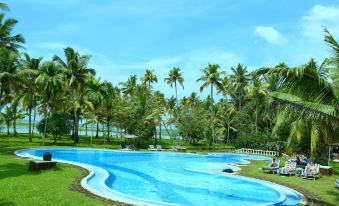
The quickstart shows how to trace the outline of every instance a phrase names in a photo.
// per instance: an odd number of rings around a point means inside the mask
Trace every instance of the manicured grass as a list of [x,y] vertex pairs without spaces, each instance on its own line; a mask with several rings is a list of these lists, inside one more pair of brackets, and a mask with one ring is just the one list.
[[[338,205],[339,199],[339,189],[335,188],[334,185],[335,179],[339,179],[339,163],[332,163],[333,170],[333,174],[330,176],[326,176],[324,175],[318,179],[314,181],[309,179],[302,179],[296,176],[287,177],[276,174],[268,174],[262,172],[261,167],[267,165],[267,162],[263,161],[251,161],[251,164],[241,167],[240,175],[242,175],[256,178],[270,181],[290,187],[295,189],[302,193],[307,197],[309,205]],[[282,165],[284,165],[284,161],[282,161]]]
[[12,154],[13,151],[21,148],[15,146],[11,147],[7,147],[1,144],[0,153],[0,206],[29,206],[62,205],[66,206],[69,205],[80,205],[85,206],[100,205],[113,205],[89,197],[82,193],[76,191],[72,191],[71,187],[77,177],[84,175],[84,170],[82,170],[73,166],[65,164],[58,164],[57,168],[55,169],[44,171],[37,173],[28,171],[28,161],[26,160],[20,159]]

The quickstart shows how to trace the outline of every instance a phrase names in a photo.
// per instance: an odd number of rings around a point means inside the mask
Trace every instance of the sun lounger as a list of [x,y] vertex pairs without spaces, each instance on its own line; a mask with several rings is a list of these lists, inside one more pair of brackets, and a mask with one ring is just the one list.
[[296,173],[296,162],[288,161],[286,161],[285,166],[277,170],[277,173],[281,175],[289,175],[289,176],[297,174]]
[[148,150],[151,151],[155,151],[157,149],[153,146],[155,145],[149,145],[149,146]]
[[[263,172],[270,173],[271,171],[274,175],[275,172],[276,174],[279,168],[280,162],[280,160],[275,160],[274,164],[275,163],[274,165],[272,161],[271,161],[269,165],[262,167]],[[273,165],[275,166],[272,166]]]
[[320,165],[318,164],[308,164],[305,168],[301,175],[301,178],[310,178],[314,180],[319,177],[321,176],[320,171]]
[[136,147],[133,145],[125,145],[127,146],[124,145],[119,146],[121,147],[121,150],[127,151],[131,151],[136,150]]
[[162,151],[162,146],[161,145],[157,145],[156,147],[156,151]]

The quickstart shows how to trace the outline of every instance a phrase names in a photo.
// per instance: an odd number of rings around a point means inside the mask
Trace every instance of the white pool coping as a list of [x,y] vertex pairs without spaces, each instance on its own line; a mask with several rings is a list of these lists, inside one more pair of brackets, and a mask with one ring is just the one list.
[[[109,178],[109,173],[105,169],[95,166],[87,164],[69,161],[54,159],[54,161],[78,166],[84,168],[89,171],[89,175],[88,175],[81,180],[81,186],[86,190],[98,196],[115,201],[134,205],[138,205],[143,206],[147,205],[152,206],[178,206],[181,204],[170,203],[158,201],[149,200],[136,197],[125,194],[108,187],[105,182]],[[186,170],[203,173],[218,175],[232,176],[234,178],[259,183],[268,187],[279,193],[279,199],[273,202],[269,202],[265,204],[258,204],[252,206],[262,206],[273,205],[278,204],[286,200],[286,195],[282,192],[280,188],[284,188],[289,190],[301,197],[299,204],[306,205],[306,198],[300,193],[292,189],[278,184],[263,180],[232,174],[211,172],[191,169],[183,168]],[[43,158],[35,156],[23,151],[36,150],[52,150],[56,149],[67,150],[96,150],[112,152],[133,153],[137,151],[126,151],[105,149],[83,148],[70,147],[68,148],[60,148],[54,147],[52,148],[31,148],[23,149],[15,151],[15,155],[25,158],[37,159],[41,160]],[[95,174],[100,174],[104,175],[100,179],[99,186],[105,190],[105,194],[99,191],[89,185],[88,182]],[[159,152],[152,152],[137,152],[138,153],[161,153],[189,155],[204,156],[213,155],[232,154],[234,153],[210,153],[207,155],[188,153]],[[248,164],[251,162],[245,159],[251,156],[256,157],[260,157],[262,156],[249,155],[233,154],[236,156],[244,156],[244,159],[240,159],[246,164]],[[233,164],[229,164],[225,163],[225,165],[228,165],[232,167],[237,167],[241,170],[239,167]],[[263,157],[262,160],[266,160],[271,159],[267,157]]]

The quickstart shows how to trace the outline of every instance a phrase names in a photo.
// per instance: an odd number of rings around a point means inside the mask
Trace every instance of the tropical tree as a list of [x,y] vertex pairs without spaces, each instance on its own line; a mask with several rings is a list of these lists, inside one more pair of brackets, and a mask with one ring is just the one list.
[[179,106],[178,99],[177,84],[180,84],[184,90],[183,81],[184,83],[184,79],[181,73],[180,74],[180,69],[176,67],[174,67],[170,72],[166,78],[165,77],[164,81],[171,86],[172,89],[173,85],[174,84],[176,99],[176,108],[177,124],[178,124],[179,119],[178,121]]
[[214,113],[213,94],[213,87],[222,88],[222,80],[221,75],[224,73],[217,70],[221,67],[219,65],[215,64],[207,64],[209,65],[202,70],[203,74],[200,78],[197,79],[197,82],[201,81],[204,83],[203,84],[200,88],[200,92],[201,92],[206,88],[209,86],[210,86],[210,91],[211,103],[210,107],[211,115],[210,125],[211,124],[212,133],[213,151],[215,148],[215,143],[214,124]]
[[147,69],[144,75],[141,79],[141,80],[144,84],[148,84],[149,89],[151,89],[151,84],[155,82],[158,82],[157,76],[153,74],[153,70],[151,70]]
[[47,62],[42,65],[40,74],[39,75],[36,80],[36,83],[38,87],[39,92],[41,96],[41,106],[43,110],[43,114],[45,121],[44,127],[44,132],[42,140],[42,144],[44,145],[45,137],[46,139],[47,123],[47,117],[52,101],[56,100],[57,95],[63,92],[64,81],[64,77],[62,68],[58,65],[52,62]]
[[103,98],[103,102],[102,106],[104,114],[106,121],[107,137],[107,141],[110,142],[110,126],[112,115],[113,105],[114,107],[116,99],[120,96],[120,92],[118,88],[113,86],[110,82],[104,81],[102,87],[101,94]]
[[78,119],[76,103],[77,96],[80,90],[82,90],[87,80],[90,75],[95,75],[95,70],[87,67],[87,64],[90,58],[89,56],[85,55],[81,55],[72,48],[68,47],[64,49],[64,53],[66,58],[64,62],[59,56],[53,56],[53,60],[59,63],[65,70],[65,75],[68,82],[68,88],[71,93],[73,105],[74,121],[74,143],[79,143],[78,126]]
[[19,54],[15,52],[9,50],[5,48],[0,48],[0,107],[4,105],[8,101],[4,101],[7,95],[9,95],[11,91],[18,88],[20,83],[21,82],[19,77],[17,74],[17,72],[20,67]]
[[267,95],[267,91],[266,90],[268,86],[268,84],[261,81],[261,80],[257,75],[253,74],[252,73],[251,84],[245,87],[246,95],[245,97],[250,99],[254,101],[255,109],[255,119],[256,135],[258,132],[258,118],[259,108],[261,104],[262,106],[264,102],[263,99]]
[[10,135],[10,131],[9,131],[11,124],[13,120],[13,116],[14,116],[10,107],[8,106],[6,106],[4,111],[2,112],[1,113],[1,119],[5,122],[7,129],[7,135]]
[[42,58],[31,58],[26,52],[24,55],[25,58],[23,62],[22,67],[23,67],[18,73],[22,82],[23,82],[22,87],[22,99],[23,103],[27,109],[29,120],[29,142],[32,142],[32,112],[37,105],[38,103],[38,99],[37,86],[35,82],[38,75],[39,75]]
[[121,82],[120,85],[122,85],[122,89],[121,87],[122,92],[124,95],[125,96],[130,96],[130,98],[133,94],[134,95],[137,84],[137,76],[135,75],[131,75],[126,82]]
[[231,66],[231,71],[234,73],[230,75],[230,81],[232,82],[233,86],[233,88],[237,102],[237,106],[239,110],[241,109],[244,103],[245,91],[245,86],[247,85],[249,77],[249,75],[247,71],[247,69],[244,65],[238,64],[236,68],[232,67]]
[[[4,13],[0,13],[0,48],[6,48],[9,50],[17,52],[19,48],[21,48],[23,43],[25,43],[25,41],[22,35],[20,34],[12,35],[12,33],[14,26],[19,22],[15,19],[11,18],[5,19],[5,15]],[[5,4],[1,3],[0,5],[0,9],[5,10],[8,8]]]

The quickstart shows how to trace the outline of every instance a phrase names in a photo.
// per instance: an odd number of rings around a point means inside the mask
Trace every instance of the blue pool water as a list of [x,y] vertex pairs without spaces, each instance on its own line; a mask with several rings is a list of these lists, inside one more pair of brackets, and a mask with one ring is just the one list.
[[201,206],[206,205],[220,206],[229,205],[297,205],[302,199],[302,195],[291,189],[278,185],[272,183],[234,175],[217,174],[224,168],[240,169],[233,164],[244,164],[248,163],[245,159],[263,159],[263,157],[259,157],[234,154],[219,154],[203,155],[157,152],[125,152],[109,150],[85,149],[72,149],[47,148],[45,149],[30,149],[20,150],[16,152],[17,155],[25,157],[41,158],[44,152],[48,151],[52,153],[54,160],[66,162],[82,166],[92,171],[92,173],[82,181],[82,185],[89,191],[107,198],[138,205],[185,205],[190,206],[197,205]]

